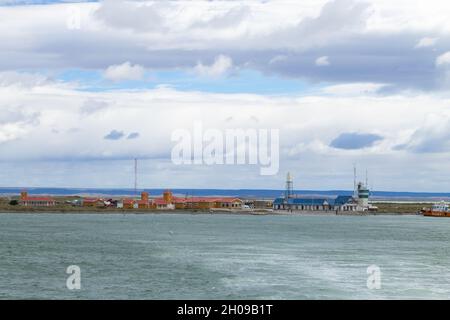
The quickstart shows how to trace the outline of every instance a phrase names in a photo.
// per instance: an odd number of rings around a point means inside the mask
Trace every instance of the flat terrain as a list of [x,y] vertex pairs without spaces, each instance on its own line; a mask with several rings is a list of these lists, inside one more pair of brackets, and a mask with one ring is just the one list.
[[[53,207],[25,207],[17,205],[10,205],[9,203],[10,199],[6,198],[0,198],[0,212],[47,212],[70,213],[74,212],[83,213],[93,212],[102,213],[118,213],[131,212],[140,213],[169,212],[165,211],[152,209],[123,209],[100,207],[85,207],[73,206],[65,201],[71,201],[80,198],[75,196],[66,196],[64,197],[53,197],[57,200],[57,205]],[[378,211],[368,214],[417,214],[423,207],[430,207],[430,203],[412,203],[414,202],[402,203],[384,202],[374,204],[378,207]],[[255,213],[266,214],[270,212],[260,212],[251,210],[247,210],[242,213]],[[187,212],[210,212],[207,210],[191,210]]]
[[422,209],[425,208],[431,207],[431,203],[394,203],[387,202],[383,203],[379,203],[373,204],[378,207],[378,211],[376,212],[379,214],[389,213],[406,214],[415,214]]

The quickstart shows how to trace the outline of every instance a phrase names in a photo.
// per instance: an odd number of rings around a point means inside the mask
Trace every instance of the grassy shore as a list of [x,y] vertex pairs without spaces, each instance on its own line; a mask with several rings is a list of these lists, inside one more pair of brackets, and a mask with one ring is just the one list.
[[375,204],[378,208],[377,214],[395,213],[398,214],[415,214],[423,208],[425,207],[426,208],[431,206],[430,203],[397,203],[386,202],[382,203],[377,203]]

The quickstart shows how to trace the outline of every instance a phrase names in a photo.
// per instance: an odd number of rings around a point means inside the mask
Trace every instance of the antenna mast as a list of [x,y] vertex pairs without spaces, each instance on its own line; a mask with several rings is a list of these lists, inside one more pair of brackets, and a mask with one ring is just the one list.
[[134,161],[134,191],[136,195],[137,193],[137,158],[135,158]]
[[366,188],[370,187],[368,185],[368,171],[366,168],[366,175],[365,184]]

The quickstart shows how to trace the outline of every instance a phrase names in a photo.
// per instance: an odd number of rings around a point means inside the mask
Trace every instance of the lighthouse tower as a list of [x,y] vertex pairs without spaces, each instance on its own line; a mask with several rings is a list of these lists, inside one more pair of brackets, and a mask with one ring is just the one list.
[[293,179],[290,173],[288,171],[287,175],[286,182],[285,199],[291,198],[293,195]]
[[366,185],[365,185],[361,182],[359,182],[357,186],[358,206],[364,210],[368,208],[369,206],[368,199],[369,201],[369,196],[370,192]]

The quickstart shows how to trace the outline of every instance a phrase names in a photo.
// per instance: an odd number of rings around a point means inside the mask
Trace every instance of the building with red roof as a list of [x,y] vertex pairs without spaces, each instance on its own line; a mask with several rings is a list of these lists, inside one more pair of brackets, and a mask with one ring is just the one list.
[[155,204],[154,208],[159,209],[217,209],[221,208],[226,209],[238,209],[242,208],[243,201],[238,198],[232,197],[176,197],[167,189],[164,193],[162,198],[156,198],[154,202]]
[[95,198],[90,198],[86,197],[82,199],[82,206],[85,207],[98,207],[105,206],[104,200],[103,199]]
[[117,208],[132,209],[141,209],[150,208],[152,203],[153,202],[149,199],[149,195],[146,191],[141,193],[141,199],[127,198],[117,201]]
[[56,202],[53,198],[44,196],[28,196],[28,194],[26,191],[22,191],[20,196],[19,205],[25,206],[46,207],[55,206]]

